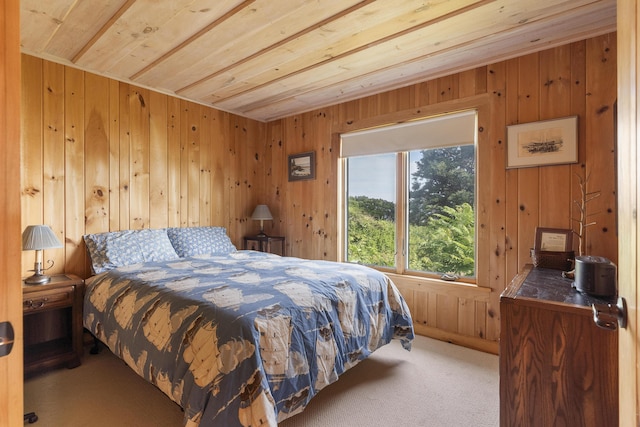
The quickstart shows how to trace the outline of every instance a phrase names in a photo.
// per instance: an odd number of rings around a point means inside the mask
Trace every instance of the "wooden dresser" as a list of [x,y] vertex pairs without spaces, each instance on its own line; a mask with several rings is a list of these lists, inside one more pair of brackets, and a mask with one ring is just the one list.
[[584,295],[571,287],[572,281],[562,277],[559,270],[536,268],[529,265],[515,277],[500,297],[501,321],[500,352],[500,423],[502,427],[522,426],[618,426],[618,332],[598,328],[593,321],[591,304],[613,302]]

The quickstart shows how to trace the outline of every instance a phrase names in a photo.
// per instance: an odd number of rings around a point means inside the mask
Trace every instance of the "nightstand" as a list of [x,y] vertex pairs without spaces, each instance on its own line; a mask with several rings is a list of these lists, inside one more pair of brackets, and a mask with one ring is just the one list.
[[[285,255],[285,237],[281,236],[245,236],[244,239],[244,249],[254,250],[258,251],[271,253],[276,254],[283,256]],[[279,251],[274,249],[274,243],[279,247]]]
[[28,285],[22,284],[24,325],[23,331],[24,341],[24,374],[28,376],[45,369],[61,366],[72,368],[80,365],[83,351],[82,336],[83,331],[82,320],[82,313],[84,282],[81,278],[70,274],[51,275],[51,281],[45,284],[37,285]]

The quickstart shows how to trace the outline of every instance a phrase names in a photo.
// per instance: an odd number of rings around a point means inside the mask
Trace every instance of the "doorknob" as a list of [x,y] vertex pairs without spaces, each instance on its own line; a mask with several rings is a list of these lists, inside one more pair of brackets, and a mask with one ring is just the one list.
[[597,326],[609,330],[616,330],[617,327],[626,328],[627,322],[626,314],[627,316],[626,302],[624,298],[619,297],[616,304],[600,304],[596,303],[592,304],[593,319]]
[[11,351],[13,346],[14,340],[14,331],[12,326],[10,322],[0,322],[0,357],[8,355]]

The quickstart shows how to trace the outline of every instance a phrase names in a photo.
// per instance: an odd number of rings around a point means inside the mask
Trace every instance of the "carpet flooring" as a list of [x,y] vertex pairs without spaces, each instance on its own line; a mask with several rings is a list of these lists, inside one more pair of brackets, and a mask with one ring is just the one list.
[[[281,423],[280,427],[365,427],[388,426],[419,427],[496,427],[499,423],[499,373],[497,356],[424,337],[417,336],[411,352],[405,351],[398,341],[393,341],[347,372],[335,383],[324,389],[315,396],[304,411]],[[39,418],[34,426],[45,427],[130,427],[178,427],[182,425],[182,410],[153,386],[137,376],[126,365],[104,348],[99,355],[86,355],[81,366],[74,369],[60,369],[44,373],[25,381],[25,412],[35,411]]]

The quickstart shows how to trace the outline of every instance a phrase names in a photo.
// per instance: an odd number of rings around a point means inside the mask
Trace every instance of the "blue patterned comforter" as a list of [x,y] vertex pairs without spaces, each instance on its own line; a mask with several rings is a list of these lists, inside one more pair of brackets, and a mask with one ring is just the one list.
[[185,410],[185,426],[270,426],[301,411],[318,391],[337,380],[338,376],[393,338],[398,338],[409,351],[413,335],[412,319],[406,304],[393,283],[384,274],[363,266],[325,261],[312,261],[251,251],[239,251],[228,255],[185,258],[172,261],[147,263],[115,269],[95,276],[88,281],[84,305],[84,326],[103,342],[141,376],[155,385]]

